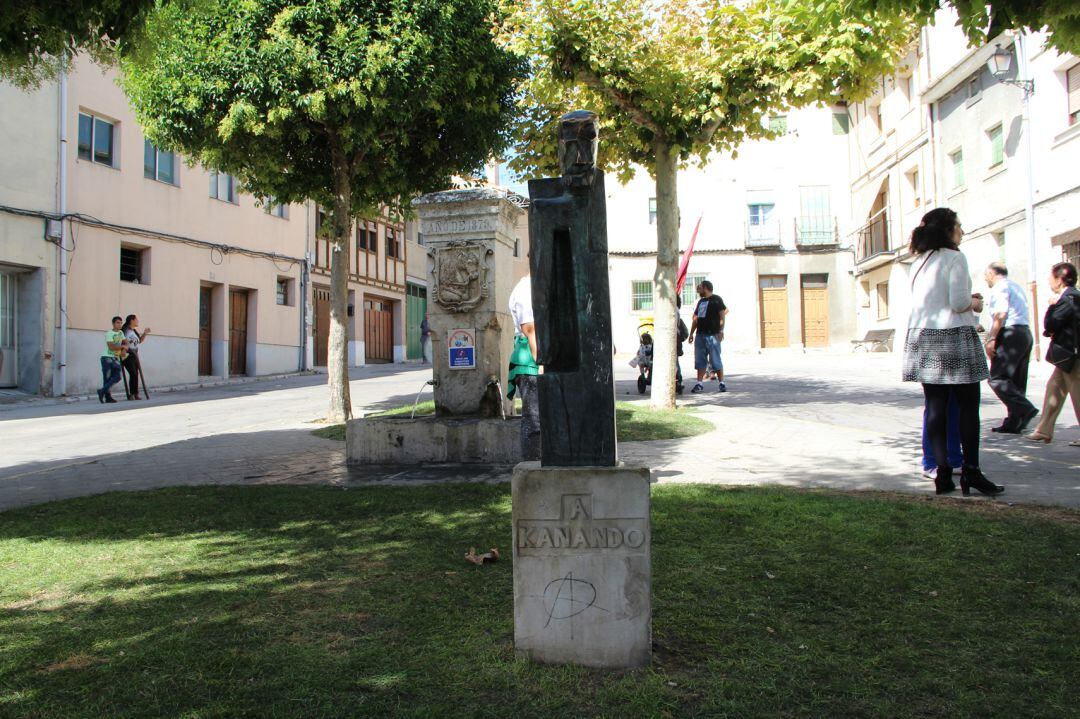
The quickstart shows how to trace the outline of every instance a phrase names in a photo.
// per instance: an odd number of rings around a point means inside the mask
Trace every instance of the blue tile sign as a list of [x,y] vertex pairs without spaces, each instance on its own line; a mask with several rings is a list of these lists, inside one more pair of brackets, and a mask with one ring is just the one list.
[[448,338],[448,361],[450,369],[475,369],[475,331],[471,329],[457,329],[450,332]]

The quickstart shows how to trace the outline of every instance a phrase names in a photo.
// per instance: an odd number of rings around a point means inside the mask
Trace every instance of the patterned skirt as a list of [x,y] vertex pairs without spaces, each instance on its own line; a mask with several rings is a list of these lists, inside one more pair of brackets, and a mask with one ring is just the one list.
[[910,328],[906,337],[903,361],[903,380],[928,384],[967,384],[980,382],[990,376],[983,346],[973,326],[964,326],[946,329]]

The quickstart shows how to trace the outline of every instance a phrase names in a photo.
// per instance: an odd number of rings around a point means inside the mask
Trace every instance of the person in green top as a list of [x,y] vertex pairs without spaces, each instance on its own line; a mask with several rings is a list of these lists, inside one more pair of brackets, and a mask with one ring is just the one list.
[[126,350],[127,342],[122,331],[123,319],[116,315],[112,320],[112,330],[106,333],[106,349],[100,359],[103,379],[103,386],[96,391],[100,403],[115,403],[116,401],[110,394],[111,387],[121,380],[122,375],[121,366],[121,354]]
[[515,394],[520,394],[522,401],[521,442],[523,459],[527,461],[540,460],[541,436],[538,396],[538,377],[540,369],[536,361],[537,351],[530,276],[526,276],[520,280],[511,293],[509,307],[515,326],[515,345],[510,360],[508,381],[509,387],[508,398],[513,399]]

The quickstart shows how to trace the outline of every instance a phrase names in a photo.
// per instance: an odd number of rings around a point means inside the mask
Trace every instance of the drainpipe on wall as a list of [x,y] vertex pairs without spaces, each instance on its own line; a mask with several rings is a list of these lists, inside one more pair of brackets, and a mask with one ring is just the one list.
[[300,311],[299,328],[300,332],[299,353],[299,371],[302,372],[307,369],[306,362],[306,323],[308,280],[309,275],[308,270],[308,264],[305,251],[305,259],[301,264],[301,269],[299,285],[300,307]]
[[[60,217],[60,242],[57,252],[57,259],[59,275],[59,330],[57,342],[58,370],[56,374],[56,385],[53,389],[53,395],[66,395],[67,342],[67,283],[68,271],[67,267],[68,239],[69,233],[65,228],[64,217],[67,211],[67,146],[68,140],[67,125],[68,73],[63,69],[59,82],[59,100],[58,123],[59,134],[58,163],[58,201],[57,213]],[[66,55],[62,60],[66,63]]]

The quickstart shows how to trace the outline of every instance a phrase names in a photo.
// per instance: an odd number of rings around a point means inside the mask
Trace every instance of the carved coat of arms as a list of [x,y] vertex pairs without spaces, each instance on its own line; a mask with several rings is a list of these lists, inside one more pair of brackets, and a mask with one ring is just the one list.
[[489,295],[488,270],[486,257],[493,252],[483,245],[461,241],[451,243],[444,247],[434,248],[430,254],[434,263],[432,297],[434,301],[449,312],[465,312],[477,306]]

